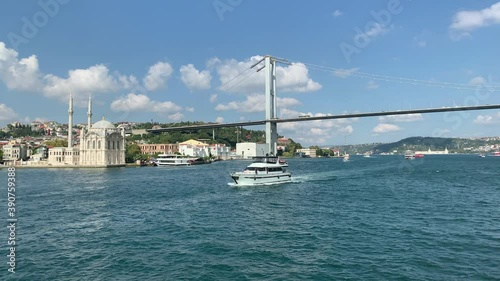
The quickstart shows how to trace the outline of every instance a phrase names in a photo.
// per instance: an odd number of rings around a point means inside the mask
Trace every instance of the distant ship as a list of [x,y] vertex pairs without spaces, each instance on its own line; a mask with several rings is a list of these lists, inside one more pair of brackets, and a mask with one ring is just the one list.
[[415,159],[415,153],[413,151],[409,150],[407,151],[406,151],[404,156],[405,158],[406,159],[411,160]]
[[350,157],[349,154],[345,154],[343,158],[343,162],[348,162]]
[[500,151],[496,151],[498,152],[494,152],[492,156],[495,156],[500,157]]

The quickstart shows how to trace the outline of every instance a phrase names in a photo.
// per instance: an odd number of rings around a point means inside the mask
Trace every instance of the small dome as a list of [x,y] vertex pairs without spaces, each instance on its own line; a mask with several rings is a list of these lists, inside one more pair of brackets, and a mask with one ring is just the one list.
[[104,119],[97,122],[92,125],[92,128],[103,129],[114,129],[115,127],[112,123]]

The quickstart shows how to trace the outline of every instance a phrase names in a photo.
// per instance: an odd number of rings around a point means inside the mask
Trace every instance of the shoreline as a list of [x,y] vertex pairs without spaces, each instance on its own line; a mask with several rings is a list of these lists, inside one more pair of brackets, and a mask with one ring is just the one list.
[[141,166],[136,164],[132,164],[130,165],[126,164],[126,165],[104,166],[82,166],[76,165],[72,166],[68,165],[61,165],[59,166],[51,165],[2,165],[0,166],[0,170],[4,168],[14,168],[18,169],[18,168],[22,169],[26,168],[45,169],[86,169],[107,168],[113,168],[134,167],[139,167]]

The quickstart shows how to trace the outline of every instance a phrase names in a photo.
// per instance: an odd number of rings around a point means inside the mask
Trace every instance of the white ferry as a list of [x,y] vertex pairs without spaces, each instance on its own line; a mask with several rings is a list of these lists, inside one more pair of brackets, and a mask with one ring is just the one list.
[[155,162],[157,166],[190,166],[195,158],[187,158],[180,155],[172,154],[159,154]]
[[279,158],[275,156],[264,156],[260,157],[254,157],[254,162],[247,166],[244,171],[240,172],[236,172],[230,173],[231,177],[237,185],[251,185],[274,184],[280,183],[291,182],[291,173],[286,171],[283,166],[279,161]]

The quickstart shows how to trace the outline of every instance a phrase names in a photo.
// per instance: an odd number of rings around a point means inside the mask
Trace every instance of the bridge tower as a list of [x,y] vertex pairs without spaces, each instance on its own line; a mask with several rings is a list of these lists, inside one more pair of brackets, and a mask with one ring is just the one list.
[[266,109],[266,142],[269,146],[269,152],[276,156],[277,150],[277,124],[274,120],[277,118],[276,101],[276,59],[270,56],[266,56],[264,60],[265,64],[265,79],[266,87],[265,85]]

